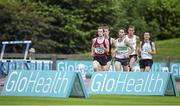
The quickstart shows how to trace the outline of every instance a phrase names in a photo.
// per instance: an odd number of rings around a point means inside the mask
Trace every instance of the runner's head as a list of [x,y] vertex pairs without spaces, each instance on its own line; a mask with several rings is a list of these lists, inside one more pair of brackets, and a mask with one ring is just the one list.
[[99,27],[98,30],[98,36],[103,36],[103,27]]
[[119,32],[119,37],[124,37],[125,35],[125,30],[124,29],[120,29]]
[[108,26],[104,26],[103,31],[104,31],[104,35],[107,39],[109,36],[109,32],[110,34],[109,27]]
[[150,38],[150,33],[149,32],[145,32],[144,35],[144,40],[149,40]]
[[130,35],[134,35],[135,27],[131,25],[128,27],[128,34]]

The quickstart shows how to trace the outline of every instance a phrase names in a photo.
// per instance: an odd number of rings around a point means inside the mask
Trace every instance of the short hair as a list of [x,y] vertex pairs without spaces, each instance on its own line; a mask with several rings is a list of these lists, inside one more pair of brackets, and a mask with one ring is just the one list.
[[119,31],[122,30],[124,30],[125,33],[126,29],[124,28],[120,28]]
[[108,29],[109,31],[109,27],[108,26],[104,26],[103,29]]
[[135,29],[135,26],[131,25],[129,25],[128,29],[131,28]]
[[99,29],[103,29],[103,27],[101,26],[99,27],[97,28]]
[[149,32],[145,32],[144,34],[148,34],[150,37],[150,33]]

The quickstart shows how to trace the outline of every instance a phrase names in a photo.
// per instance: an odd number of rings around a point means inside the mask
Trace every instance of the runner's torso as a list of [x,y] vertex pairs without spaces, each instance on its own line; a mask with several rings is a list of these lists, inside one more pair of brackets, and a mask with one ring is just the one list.
[[148,53],[148,51],[152,51],[152,48],[150,42],[146,42],[142,45],[141,50],[141,58],[144,59],[152,59],[152,55]]
[[105,39],[101,40],[103,42],[98,41],[98,38],[96,38],[96,40],[93,46],[94,46],[95,50],[95,56],[106,56],[107,54],[104,49],[104,48],[100,47],[100,45],[104,45],[105,48],[107,47],[105,43]]
[[128,38],[124,38],[121,42],[120,40],[119,37],[116,41],[117,49],[116,54],[116,58],[122,59],[126,58],[123,56],[128,53],[129,50],[125,42],[125,40]]
[[126,38],[128,38],[130,44],[134,50],[131,54],[132,55],[138,54],[136,52],[136,43],[137,39],[136,41],[136,35],[132,35],[134,36],[131,38],[128,37],[128,35],[126,35]]

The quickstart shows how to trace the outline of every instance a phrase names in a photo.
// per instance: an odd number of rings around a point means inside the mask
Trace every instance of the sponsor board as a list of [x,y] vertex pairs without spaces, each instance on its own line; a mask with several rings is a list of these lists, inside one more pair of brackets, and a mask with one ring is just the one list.
[[[67,70],[72,71],[76,71],[78,70],[78,66],[80,65],[84,65],[85,67],[84,71],[85,71],[86,76],[92,76],[93,72],[94,73],[92,64],[93,62],[89,60],[85,61],[82,61],[78,60],[80,61],[68,60],[59,60],[55,63],[57,63],[56,68],[58,70],[63,71]],[[167,63],[159,62],[154,62],[152,67],[151,72],[158,72],[171,71],[171,72],[176,78],[180,78],[180,63],[171,63],[170,66],[170,70],[167,66]],[[139,64],[137,61],[134,65],[134,71],[132,72],[140,72],[140,69]],[[111,66],[109,71],[111,72],[115,72],[115,70],[114,61],[112,65],[113,66]],[[121,68],[121,72],[123,72],[122,70]]]
[[5,85],[3,89],[2,95],[5,96],[39,96],[58,97],[66,98],[71,97],[84,97],[84,98],[88,97],[82,78],[81,74],[76,72],[64,71],[48,71],[50,70],[45,71],[25,70],[16,70],[10,72],[7,79],[6,80]]
[[170,64],[171,68],[170,66],[170,71],[176,78],[180,78],[180,63],[172,63]]
[[92,77],[88,88],[88,92],[91,94],[118,94],[137,95],[163,95],[161,96],[168,95],[173,95],[178,96],[178,92],[176,87],[176,83],[174,78],[170,73],[164,72],[128,72],[96,72]]
[[154,72],[161,72],[163,67],[166,67],[168,65],[166,63],[160,62],[154,62],[152,66],[152,67],[151,71]]
[[94,73],[92,63],[92,61],[80,61],[66,60],[58,60],[56,63],[56,67],[57,65],[56,69],[59,71],[66,71],[64,70],[73,71],[77,71],[80,65],[84,65],[85,67],[84,68],[86,69],[84,69],[86,76],[90,76]]

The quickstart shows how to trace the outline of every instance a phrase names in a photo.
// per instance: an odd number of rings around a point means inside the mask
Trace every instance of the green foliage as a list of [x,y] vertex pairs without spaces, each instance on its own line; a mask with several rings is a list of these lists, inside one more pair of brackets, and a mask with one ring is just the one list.
[[180,33],[180,4],[178,0],[150,0],[148,7],[148,12],[149,16],[147,17],[147,21],[150,22],[156,20],[160,27],[160,31],[157,35],[159,39],[163,39],[179,37]]
[[1,4],[0,5],[1,9],[0,10],[0,24],[1,22],[0,30],[0,34],[3,36],[0,40],[31,40],[35,43],[32,44],[36,44],[39,40],[46,39],[49,33],[48,30],[49,30],[51,26],[50,23],[53,19],[52,17],[44,17],[39,14],[37,10],[39,8],[37,4],[33,3],[29,4],[19,3],[11,4],[7,3],[7,5]]
[[46,53],[63,53],[67,54],[76,53],[85,53],[89,51],[91,46],[91,39],[96,36],[96,31],[99,26],[108,25],[111,31],[111,36],[118,38],[118,30],[121,28],[126,28],[130,25],[134,25],[136,28],[135,34],[143,38],[143,33],[146,31],[150,32],[153,40],[173,38],[179,37],[180,33],[180,3],[176,0],[0,0],[0,36],[0,41],[7,40],[32,40],[33,43],[32,46],[35,47],[37,52]]
[[118,18],[119,22],[118,25],[122,25],[120,26],[123,27],[127,29],[129,25],[131,25],[135,26],[136,32],[134,33],[142,38],[143,38],[143,33],[147,31],[151,33],[153,39],[157,37],[155,36],[158,31],[159,33],[159,27],[157,23],[156,25],[156,21],[153,21],[148,23],[146,20],[146,16],[148,16],[148,14],[149,14],[147,10],[148,8],[148,2],[150,1],[146,0],[127,0],[121,1],[117,0],[116,2],[117,2],[119,10],[118,10],[121,15],[119,15],[119,20]]

